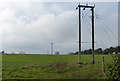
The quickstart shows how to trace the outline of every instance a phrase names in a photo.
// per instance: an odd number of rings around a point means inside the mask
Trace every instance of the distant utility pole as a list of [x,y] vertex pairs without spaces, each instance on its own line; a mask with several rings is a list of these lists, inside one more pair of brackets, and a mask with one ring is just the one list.
[[94,65],[94,9],[95,5],[93,6],[88,6],[88,4],[84,5],[80,5],[80,4],[75,8],[78,9],[79,9],[79,45],[78,58],[78,62],[80,65],[81,61],[81,9],[82,7],[85,11],[85,8],[90,8],[92,12],[92,62]]
[[53,53],[53,44],[55,43],[51,43],[51,56]]

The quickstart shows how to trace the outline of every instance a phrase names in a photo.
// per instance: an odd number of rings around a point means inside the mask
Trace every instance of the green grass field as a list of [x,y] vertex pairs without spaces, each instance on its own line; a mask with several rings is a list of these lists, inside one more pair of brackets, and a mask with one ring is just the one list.
[[92,60],[92,56],[90,55],[82,55],[82,63],[83,63],[80,67],[77,63],[77,55],[46,55],[28,54],[3,54],[2,57],[2,65],[3,79],[96,79],[103,78],[101,66],[101,61],[103,56],[104,56],[105,60],[105,64],[110,63],[112,59],[111,55],[99,55],[95,55],[95,65],[91,64]]

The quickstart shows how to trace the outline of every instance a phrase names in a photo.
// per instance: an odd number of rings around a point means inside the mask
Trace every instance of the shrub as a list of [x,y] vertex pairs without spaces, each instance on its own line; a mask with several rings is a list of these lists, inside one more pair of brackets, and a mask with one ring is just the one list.
[[113,55],[112,58],[113,58],[112,63],[108,64],[107,68],[106,77],[107,79],[114,80],[120,80],[120,55]]

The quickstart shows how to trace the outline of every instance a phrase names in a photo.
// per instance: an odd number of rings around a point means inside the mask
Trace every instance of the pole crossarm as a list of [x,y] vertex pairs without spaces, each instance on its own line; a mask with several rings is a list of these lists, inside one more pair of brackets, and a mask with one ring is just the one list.
[[78,7],[89,8],[94,8],[95,6],[96,5],[92,6],[87,5],[89,4],[84,5],[80,5],[80,4],[75,8],[78,9]]
[[90,6],[82,5],[78,5],[78,7],[90,8],[94,8],[96,6]]

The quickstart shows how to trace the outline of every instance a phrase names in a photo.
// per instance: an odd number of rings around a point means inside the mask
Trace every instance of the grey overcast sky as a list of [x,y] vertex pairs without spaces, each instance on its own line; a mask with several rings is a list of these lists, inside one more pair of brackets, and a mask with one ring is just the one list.
[[[26,53],[37,54],[43,54],[50,53],[50,43],[54,43],[54,52],[58,51],[62,54],[65,54],[69,52],[76,52],[78,49],[78,43],[77,45],[78,37],[78,11],[76,10],[75,9],[78,4],[77,2],[2,2],[4,3],[0,3],[0,27],[2,34],[2,38],[1,36],[2,42],[2,50],[4,50],[7,52],[14,52],[18,53],[20,51],[25,51]],[[118,37],[117,39],[118,31],[118,3],[116,2],[96,2],[92,3],[87,3],[91,5],[95,4],[95,40],[97,43],[95,44],[95,48],[100,48],[100,47],[104,49],[111,46],[117,46],[118,42]],[[91,42],[91,25],[90,21],[91,11],[87,8],[84,12],[82,9],[82,17],[83,15],[82,22],[82,42]],[[91,44],[82,43],[82,50],[91,48]],[[84,4],[87,2],[83,3],[85,2],[81,3]]]

